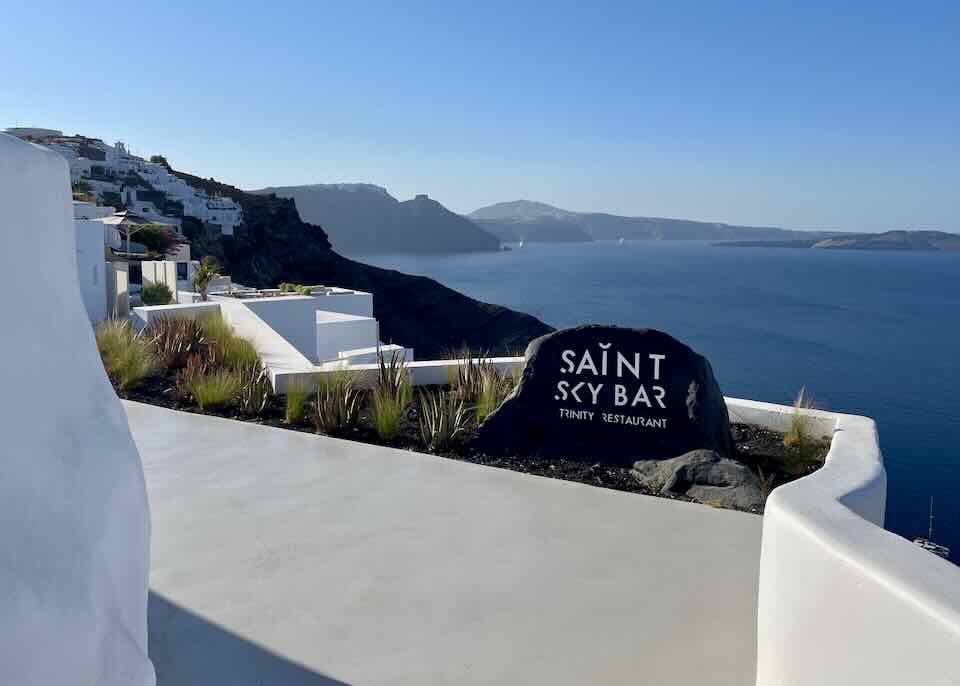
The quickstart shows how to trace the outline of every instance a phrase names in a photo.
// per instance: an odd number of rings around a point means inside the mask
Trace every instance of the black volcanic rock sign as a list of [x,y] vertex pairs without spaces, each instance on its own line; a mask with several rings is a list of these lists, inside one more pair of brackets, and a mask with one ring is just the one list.
[[733,446],[725,402],[708,360],[661,331],[590,325],[555,332],[534,340],[527,349],[525,368],[519,385],[503,404],[480,426],[473,447],[483,452],[500,455],[561,457],[629,466],[639,459],[669,459],[696,449],[707,449],[730,455]]

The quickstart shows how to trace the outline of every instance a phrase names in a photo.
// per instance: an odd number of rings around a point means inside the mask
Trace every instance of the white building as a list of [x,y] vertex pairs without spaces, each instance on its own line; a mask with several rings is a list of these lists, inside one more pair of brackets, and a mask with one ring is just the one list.
[[239,204],[231,198],[212,197],[202,189],[195,188],[169,171],[163,164],[152,162],[131,154],[122,142],[109,145],[100,140],[77,136],[65,136],[58,130],[34,128],[18,128],[6,130],[12,135],[38,142],[60,153],[69,163],[72,183],[85,183],[101,199],[106,192],[118,194],[127,208],[154,221],[181,225],[180,217],[175,213],[165,213],[151,201],[141,197],[143,189],[139,182],[130,182],[129,178],[132,173],[149,184],[150,188],[161,193],[172,203],[179,203],[182,208],[182,215],[193,217],[226,235],[232,235],[235,228],[242,223],[242,211]]

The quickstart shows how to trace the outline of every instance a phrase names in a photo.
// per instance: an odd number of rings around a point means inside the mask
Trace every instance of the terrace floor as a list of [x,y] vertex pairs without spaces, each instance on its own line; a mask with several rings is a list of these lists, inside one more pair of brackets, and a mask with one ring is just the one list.
[[153,520],[149,647],[162,685],[490,684],[588,684],[749,685],[754,683],[756,604],[761,518],[692,504],[627,494],[429,456],[124,402],[143,461]]

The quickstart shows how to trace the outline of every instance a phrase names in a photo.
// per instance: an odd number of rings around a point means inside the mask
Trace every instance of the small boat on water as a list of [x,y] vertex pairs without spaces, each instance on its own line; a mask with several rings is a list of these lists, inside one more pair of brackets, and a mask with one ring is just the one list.
[[522,239],[517,246],[518,248],[522,248],[524,244],[524,242]]
[[620,237],[619,240],[619,245],[623,245],[625,241],[626,240],[622,237]]
[[933,522],[934,518],[933,503],[933,498],[931,495],[930,502],[929,519],[928,534],[926,538],[921,537],[915,538],[913,542],[925,550],[945,559],[949,559],[951,551],[947,546],[940,545],[933,542]]

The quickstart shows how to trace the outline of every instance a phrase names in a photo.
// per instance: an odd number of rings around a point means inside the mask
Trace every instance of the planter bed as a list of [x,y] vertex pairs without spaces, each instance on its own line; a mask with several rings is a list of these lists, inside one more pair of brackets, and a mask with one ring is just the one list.
[[[631,473],[631,468],[559,458],[487,455],[470,448],[468,439],[444,451],[429,451],[425,449],[418,430],[418,415],[421,395],[418,391],[414,396],[402,434],[389,443],[381,440],[372,427],[366,408],[361,413],[359,425],[349,430],[328,434],[334,437],[420,452],[429,452],[448,458],[541,476],[566,480],[615,490],[699,502],[682,496],[668,495],[641,485]],[[192,413],[205,414],[309,433],[318,433],[312,423],[310,407],[302,421],[292,424],[285,423],[285,398],[272,394],[260,414],[252,415],[233,408],[217,410],[203,410],[194,402],[176,393],[176,373],[167,370],[149,377],[133,389],[117,394],[122,398]],[[818,463],[797,470],[784,468],[792,456],[784,444],[784,434],[762,426],[734,422],[731,426],[736,452],[730,457],[767,479],[771,488],[810,474],[818,468]],[[817,457],[822,461],[831,445],[828,438],[817,443]],[[420,387],[420,391],[447,390],[442,387]],[[762,513],[762,507],[744,509],[749,512]]]

